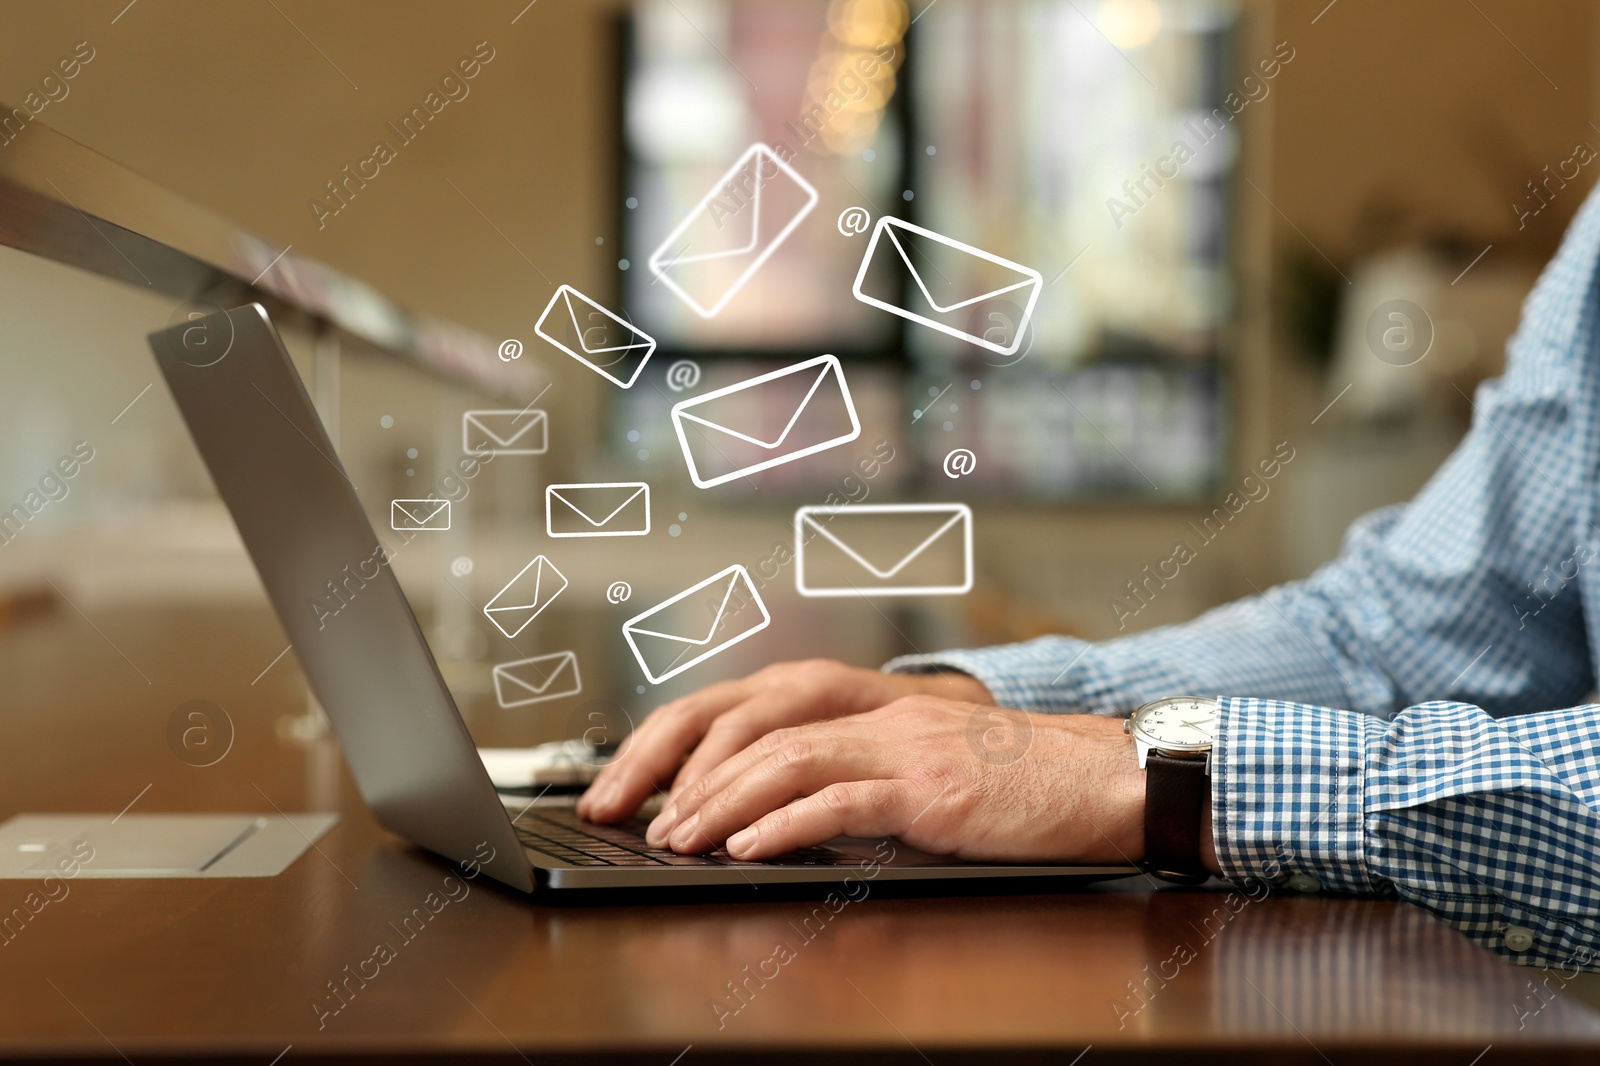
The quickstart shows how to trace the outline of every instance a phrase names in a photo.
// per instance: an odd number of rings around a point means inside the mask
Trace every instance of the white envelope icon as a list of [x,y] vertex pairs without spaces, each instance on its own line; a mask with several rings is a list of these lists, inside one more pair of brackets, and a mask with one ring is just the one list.
[[398,531],[421,530],[447,530],[451,528],[451,501],[435,499],[396,499],[391,502],[391,529]]
[[544,410],[526,408],[513,410],[470,410],[463,413],[463,450],[471,454],[480,455],[486,452],[495,456],[544,454],[548,449],[548,419]]
[[507,638],[514,638],[567,587],[567,579],[544,555],[538,555],[528,564],[482,608],[486,616]]
[[717,314],[788,237],[818,202],[817,191],[765,144],[755,143],[743,154],[648,258],[650,271],[701,316],[709,318]]
[[534,326],[536,334],[562,351],[623,388],[633,386],[656,346],[656,341],[620,317],[564,283],[559,286]]
[[504,709],[580,694],[582,686],[575,654],[569,650],[496,665],[492,673],[498,704]]
[[546,487],[547,535],[554,538],[641,536],[650,533],[650,504],[648,483],[553,484]]
[[816,506],[801,507],[794,513],[797,590],[806,597],[863,597],[877,595],[929,595],[966,593],[973,585],[973,550],[972,511],[965,503]]
[[[875,227],[851,290],[858,300],[1000,354],[1011,355],[1019,349],[1044,283],[1037,271],[899,219],[881,216]],[[891,292],[880,278],[875,287],[868,282],[868,273],[879,257],[888,257],[908,272],[914,288],[902,294]],[[1003,328],[989,328],[998,313],[985,314],[985,305],[1009,294],[1023,307],[1019,321],[1013,324],[1005,314]],[[889,272],[889,277],[899,277],[898,270]]]
[[[651,684],[659,684],[768,627],[771,617],[743,566],[735,564],[623,623],[622,634]],[[753,604],[759,617],[748,610]]]
[[[673,424],[695,485],[707,489],[856,439],[862,430],[838,358],[824,355],[677,403],[671,410]],[[772,427],[781,418],[781,429]]]

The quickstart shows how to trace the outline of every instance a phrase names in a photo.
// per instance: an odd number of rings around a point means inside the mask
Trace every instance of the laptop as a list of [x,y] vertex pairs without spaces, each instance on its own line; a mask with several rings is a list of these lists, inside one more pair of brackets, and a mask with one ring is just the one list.
[[[724,853],[684,857],[646,844],[642,819],[611,827],[585,823],[576,816],[573,797],[547,798],[514,814],[497,792],[398,582],[381,560],[380,542],[264,306],[251,304],[184,322],[149,336],[153,353],[222,499],[228,508],[315,694],[329,717],[363,799],[383,826],[424,849],[481,871],[522,892],[558,898],[599,890],[710,889],[714,886],[838,883],[850,876],[950,890],[1067,882],[1075,884],[1138,873],[1135,867],[971,863],[923,853],[896,841],[845,839],[762,862],[736,861]],[[344,605],[335,615],[323,608],[333,588]]]

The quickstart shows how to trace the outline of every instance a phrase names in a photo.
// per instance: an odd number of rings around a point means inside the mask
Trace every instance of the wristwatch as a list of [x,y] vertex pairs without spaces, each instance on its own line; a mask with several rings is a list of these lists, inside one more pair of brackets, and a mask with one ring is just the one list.
[[1133,738],[1139,767],[1146,771],[1145,858],[1142,865],[1148,873],[1181,884],[1197,884],[1211,876],[1201,862],[1200,833],[1202,812],[1209,797],[1210,756],[1220,704],[1212,698],[1181,696],[1157,700],[1141,706],[1124,724],[1124,732]]

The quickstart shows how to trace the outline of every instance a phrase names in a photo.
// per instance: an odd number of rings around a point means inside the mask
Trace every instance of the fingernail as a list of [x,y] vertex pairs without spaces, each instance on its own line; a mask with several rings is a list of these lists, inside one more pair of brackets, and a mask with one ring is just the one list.
[[689,846],[693,840],[698,826],[699,816],[698,811],[671,833],[670,844],[675,849],[681,849]]
[[742,858],[755,849],[759,835],[758,829],[752,826],[735,834],[728,839],[726,846],[728,853],[736,858]]
[[646,840],[653,847],[664,847],[669,833],[677,821],[677,814],[675,806],[669,803],[647,827]]

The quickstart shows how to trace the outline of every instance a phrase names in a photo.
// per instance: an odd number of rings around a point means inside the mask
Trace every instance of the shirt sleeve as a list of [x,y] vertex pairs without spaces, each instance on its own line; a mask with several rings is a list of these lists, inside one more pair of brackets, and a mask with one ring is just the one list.
[[901,657],[886,665],[888,670],[956,669],[982,680],[1000,704],[1026,710],[1125,715],[1145,702],[1171,695],[1225,693],[1352,709],[1385,718],[1424,699],[1451,698],[1503,715],[1575,704],[1591,691],[1594,681],[1577,580],[1579,571],[1600,556],[1587,531],[1576,528],[1571,477],[1578,462],[1560,397],[1522,395],[1500,382],[1481,389],[1476,425],[1415,501],[1366,516],[1351,528],[1339,558],[1311,576],[1205,613],[1191,621],[1094,644],[1054,635],[1015,645]]
[[1430,911],[1477,942],[1520,963],[1600,970],[1600,708],[1590,705],[1496,720],[1479,707],[1455,702],[1431,702],[1404,709],[1389,722],[1355,712],[1252,698],[1224,698],[1212,764],[1212,818],[1218,862],[1227,877],[1243,884],[1273,882],[1361,895],[1397,895]]

